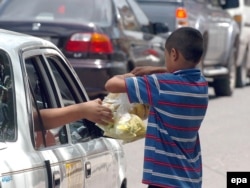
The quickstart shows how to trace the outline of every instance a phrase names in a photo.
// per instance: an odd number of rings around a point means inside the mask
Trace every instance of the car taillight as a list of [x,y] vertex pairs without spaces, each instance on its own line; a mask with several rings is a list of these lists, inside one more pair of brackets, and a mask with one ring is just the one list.
[[104,34],[96,33],[75,33],[77,34],[73,34],[70,39],[67,43],[65,49],[66,51],[71,52],[89,53],[108,54],[113,53],[113,47],[109,37]]
[[177,28],[180,27],[184,26],[188,26],[188,19],[187,21],[188,15],[186,9],[182,7],[180,7],[176,9],[176,13],[175,17],[176,15]]
[[159,57],[160,56],[158,52],[156,50],[152,49],[146,49],[148,50],[144,51],[144,55],[152,55],[156,57]]
[[176,18],[187,18],[187,13],[186,9],[185,9],[181,7],[180,7],[176,9]]

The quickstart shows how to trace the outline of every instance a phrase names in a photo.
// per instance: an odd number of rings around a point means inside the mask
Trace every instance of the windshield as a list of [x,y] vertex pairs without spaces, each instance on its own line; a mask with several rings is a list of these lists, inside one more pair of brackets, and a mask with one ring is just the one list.
[[52,21],[50,22],[59,21],[70,21],[74,20],[74,22],[90,22],[94,23],[107,24],[111,23],[111,18],[112,12],[110,3],[110,0],[5,0],[2,4],[0,8],[0,20],[15,21]]

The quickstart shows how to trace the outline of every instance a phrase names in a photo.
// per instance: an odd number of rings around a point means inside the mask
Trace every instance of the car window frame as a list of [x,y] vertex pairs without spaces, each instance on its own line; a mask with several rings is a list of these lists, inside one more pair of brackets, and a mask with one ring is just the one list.
[[[74,72],[72,67],[66,62],[64,62],[63,65],[67,71],[67,75],[72,78],[72,85],[72,89],[76,95],[75,96],[75,100],[78,102],[83,102],[88,100],[88,98],[85,91],[82,85],[78,82],[80,82],[77,78],[75,73]],[[24,51],[22,55],[23,61],[24,63],[25,59],[33,56],[37,56],[42,55],[42,56],[45,60],[47,55],[55,55],[59,57],[64,61],[66,61],[65,60],[64,56],[54,49],[29,49],[28,51]],[[47,71],[49,71],[50,73],[50,77],[52,77],[47,79],[49,80],[53,79],[52,83],[47,83],[48,86],[49,84],[51,88],[52,89],[47,91],[50,92],[54,91],[56,96],[54,96],[54,102],[52,102],[50,107],[62,107],[63,105],[62,97],[61,96],[59,87],[54,83],[56,83],[51,72],[50,65],[48,64],[47,59],[45,62]],[[28,83],[26,83],[26,93],[28,94],[27,99],[29,102],[30,107],[29,110],[29,114],[32,114],[32,103],[30,100],[30,93]],[[67,123],[66,126],[65,124],[67,132],[68,143],[72,143],[69,126]],[[27,81],[28,80],[28,76],[25,67],[22,67],[25,71],[26,77],[25,75]],[[30,128],[33,132],[34,130],[33,123]],[[34,122],[34,119],[32,115],[32,119],[29,120],[29,122]],[[87,120],[83,120],[90,124],[93,122],[88,122]],[[57,97],[60,101],[55,102]],[[52,97],[53,99],[53,95],[49,95]]]

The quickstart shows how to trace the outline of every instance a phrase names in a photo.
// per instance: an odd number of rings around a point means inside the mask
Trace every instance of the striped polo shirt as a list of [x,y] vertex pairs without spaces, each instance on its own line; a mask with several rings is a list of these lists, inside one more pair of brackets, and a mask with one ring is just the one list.
[[151,105],[148,121],[147,130],[145,142],[143,178],[142,182],[146,184],[167,188],[200,188],[202,183],[202,168],[201,151],[198,131],[204,118],[208,103],[208,86],[207,82],[201,73],[199,69],[189,69],[173,72],[175,73],[165,73],[149,75],[141,77],[132,77],[126,78],[126,84],[128,97],[131,102],[137,102]]

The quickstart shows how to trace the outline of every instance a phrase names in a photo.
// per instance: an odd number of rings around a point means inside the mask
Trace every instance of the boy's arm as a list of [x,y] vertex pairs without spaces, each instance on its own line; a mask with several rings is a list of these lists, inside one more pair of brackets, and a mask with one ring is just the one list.
[[109,92],[116,93],[125,93],[126,91],[126,87],[125,78],[128,77],[132,77],[135,75],[131,73],[126,73],[128,74],[118,75],[114,76],[107,81],[105,85],[105,89]]
[[140,67],[136,67],[130,72],[136,76],[140,76],[152,74],[157,73],[163,73],[168,72],[166,68],[167,67],[162,67],[146,66],[142,66]]

